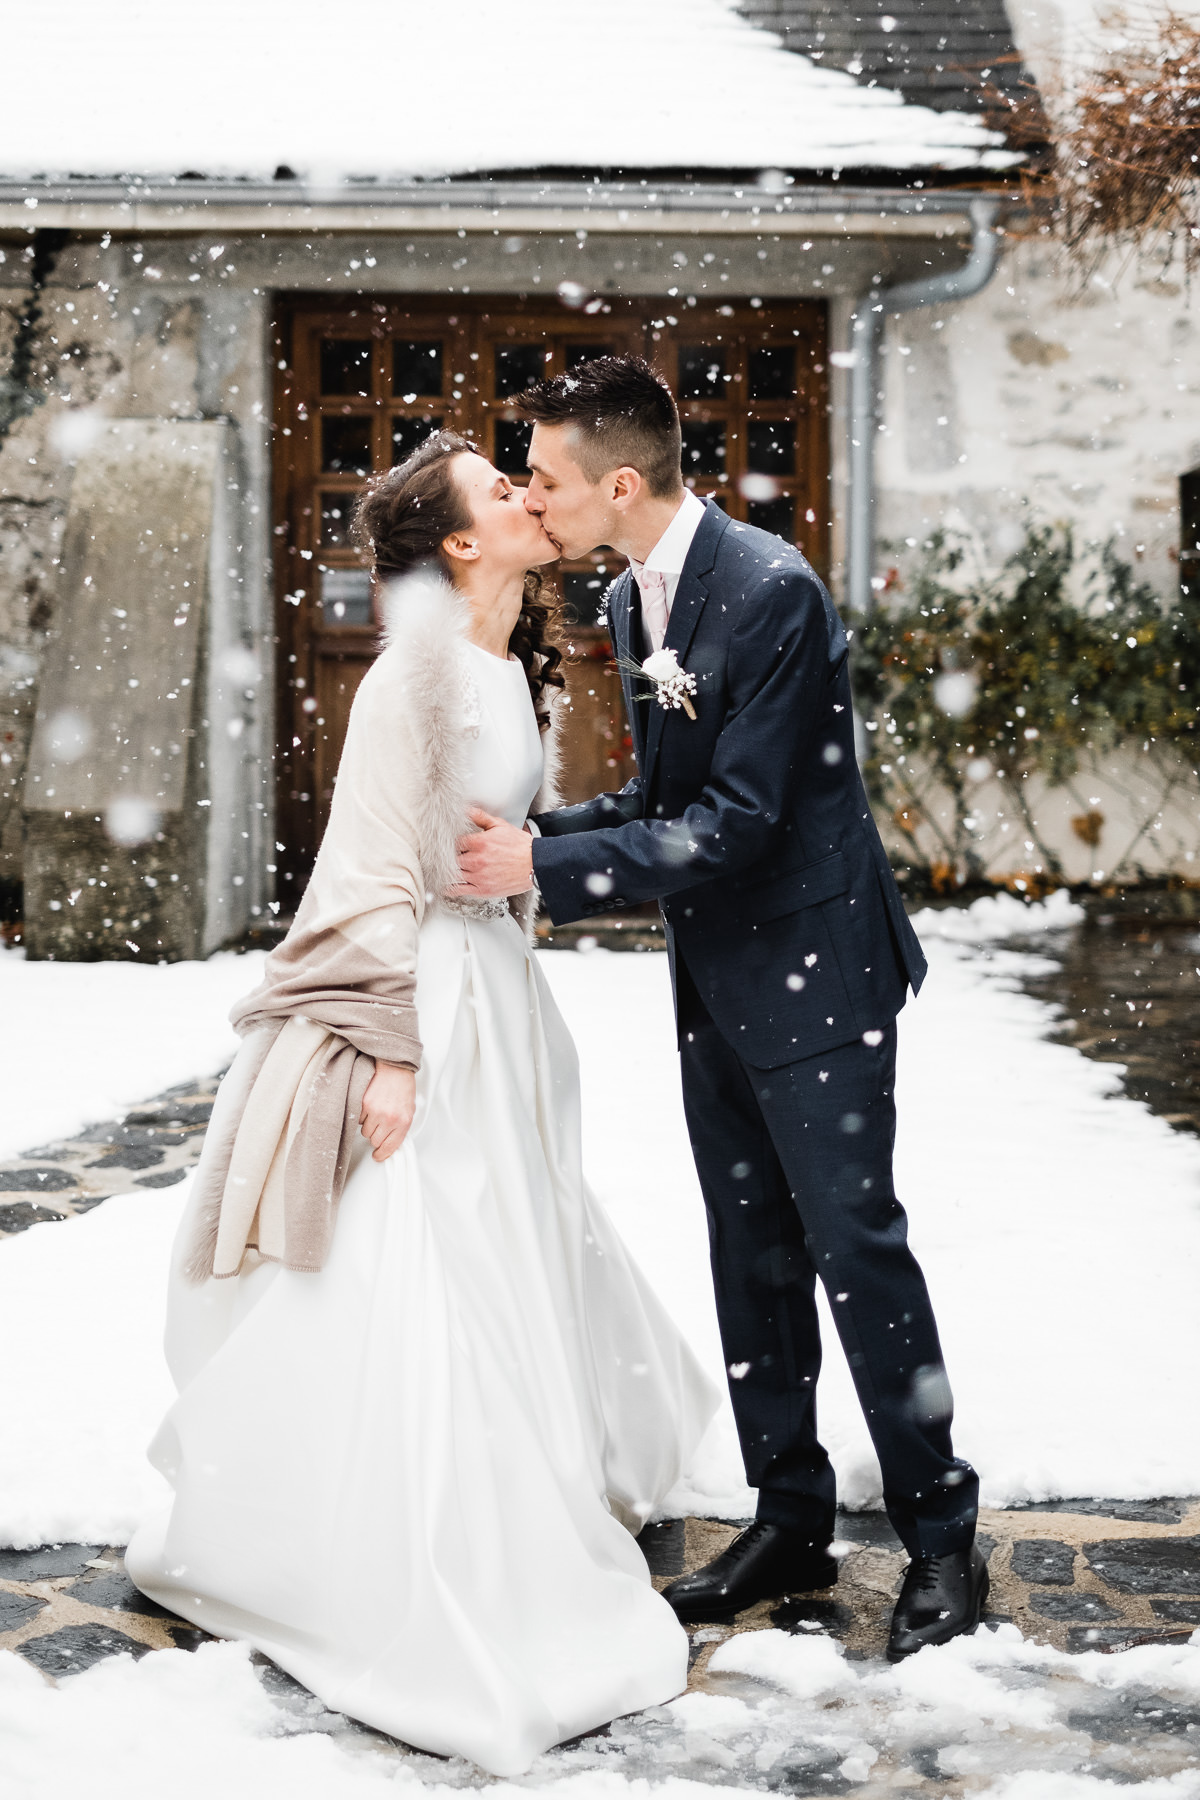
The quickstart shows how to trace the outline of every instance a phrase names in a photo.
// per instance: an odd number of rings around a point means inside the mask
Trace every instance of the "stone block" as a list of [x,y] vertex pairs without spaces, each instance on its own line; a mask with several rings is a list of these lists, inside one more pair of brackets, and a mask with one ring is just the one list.
[[11,1192],[25,1194],[39,1194],[49,1192],[63,1192],[77,1188],[79,1182],[68,1171],[58,1168],[25,1167],[13,1169],[0,1169],[0,1192]]
[[185,1166],[161,1171],[135,1178],[133,1185],[140,1188],[157,1189],[173,1186],[184,1179],[192,1172],[190,1166]]
[[1121,1614],[1096,1594],[1083,1590],[1073,1589],[1065,1591],[1033,1592],[1030,1597],[1030,1608],[1036,1614],[1056,1621],[1101,1622],[1119,1619]]
[[1170,1623],[1200,1627],[1200,1600],[1165,1600],[1153,1599],[1151,1603],[1151,1608],[1156,1617]]
[[30,1582],[82,1574],[90,1563],[101,1555],[101,1547],[73,1544],[55,1544],[28,1550],[0,1549],[0,1579],[16,1582]]
[[46,1608],[47,1603],[44,1599],[0,1591],[0,1632],[15,1631],[28,1623]]
[[139,1658],[148,1652],[149,1646],[105,1625],[88,1623],[66,1626],[52,1633],[30,1639],[19,1646],[19,1654],[47,1675],[59,1677],[78,1673],[111,1656],[124,1653]]
[[66,1591],[70,1596],[86,1605],[151,1617],[171,1619],[176,1617],[157,1602],[142,1594],[123,1570],[114,1569],[90,1574],[72,1583]]
[[1011,1562],[1012,1571],[1020,1579],[1031,1583],[1070,1586],[1074,1579],[1074,1551],[1072,1547],[1058,1540],[1027,1540],[1016,1540],[1013,1546]]
[[67,1215],[61,1212],[30,1202],[19,1202],[15,1204],[0,1205],[0,1235],[14,1235],[43,1222],[61,1222]]
[[[227,678],[219,671],[234,632],[227,512],[229,427],[219,421],[116,420],[78,459],[64,530],[61,582],[44,654],[26,777],[26,954],[31,958],[169,960],[200,955],[241,928],[236,865],[226,840],[238,839],[238,801],[230,804],[229,757],[233,736]],[[209,891],[214,856],[219,897]]]
[[1182,1538],[1138,1538],[1087,1544],[1083,1547],[1089,1565],[1106,1583],[1122,1592],[1137,1594],[1175,1594],[1200,1598],[1200,1537]]

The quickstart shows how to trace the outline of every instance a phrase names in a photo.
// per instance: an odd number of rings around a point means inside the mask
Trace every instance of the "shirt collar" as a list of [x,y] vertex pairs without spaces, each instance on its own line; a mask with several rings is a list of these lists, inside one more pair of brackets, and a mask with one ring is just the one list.
[[684,497],[676,513],[643,564],[630,557],[635,573],[644,567],[671,577],[681,575],[693,538],[706,511],[704,502],[691,490],[685,490]]

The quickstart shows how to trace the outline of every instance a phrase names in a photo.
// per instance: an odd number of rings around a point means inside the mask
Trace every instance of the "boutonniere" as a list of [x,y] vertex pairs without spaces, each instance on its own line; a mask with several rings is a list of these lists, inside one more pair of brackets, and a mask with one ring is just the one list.
[[698,691],[696,677],[682,668],[675,651],[665,648],[653,653],[640,664],[634,661],[622,659],[622,665],[631,674],[645,678],[654,684],[655,691],[653,697],[664,710],[682,709],[690,719],[695,720],[697,716],[690,697]]

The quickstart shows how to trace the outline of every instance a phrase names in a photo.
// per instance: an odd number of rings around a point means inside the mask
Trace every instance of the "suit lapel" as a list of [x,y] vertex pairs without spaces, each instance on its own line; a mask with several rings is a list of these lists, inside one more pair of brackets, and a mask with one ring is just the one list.
[[[672,605],[663,648],[675,651],[680,665],[686,667],[685,659],[708,596],[707,578],[711,573],[720,539],[729,521],[726,515],[710,500],[690,546]],[[655,700],[651,700],[643,769],[644,781],[649,784],[660,746],[667,713]]]
[[625,665],[631,660],[639,662],[644,659],[639,652],[641,637],[640,602],[631,571],[627,570],[615,582],[609,605],[610,636],[617,665],[639,770],[644,770],[646,739],[646,707],[644,701],[638,702],[633,677]]

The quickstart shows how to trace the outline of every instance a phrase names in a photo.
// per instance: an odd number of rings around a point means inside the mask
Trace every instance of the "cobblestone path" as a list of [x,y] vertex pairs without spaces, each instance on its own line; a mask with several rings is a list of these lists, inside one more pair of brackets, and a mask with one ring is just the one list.
[[[1200,1502],[1164,1501],[1141,1505],[1086,1500],[1063,1508],[985,1513],[980,1524],[991,1561],[993,1606],[984,1627],[1013,1622],[1027,1639],[1064,1649],[1118,1651],[1146,1643],[1185,1642],[1200,1621]],[[55,1680],[122,1653],[138,1658],[167,1649],[193,1650],[206,1636],[140,1595],[125,1575],[119,1546],[55,1545],[24,1551],[0,1551],[0,1649],[13,1650]],[[757,1606],[728,1624],[692,1629],[691,1691],[742,1695],[759,1684],[707,1670],[715,1648],[736,1634],[770,1629],[834,1637],[858,1665],[881,1664],[886,1628],[904,1565],[903,1553],[880,1515],[839,1515],[841,1574],[835,1590]],[[1060,1671],[1024,1678],[1056,1686],[1074,1762],[1116,1780],[1200,1768],[1200,1709],[1141,1689],[1112,1696],[1083,1685],[1068,1707]],[[694,1732],[666,1747],[671,1773],[705,1781],[803,1793],[862,1791],[862,1783],[805,1761],[802,1780],[763,1780],[762,1739],[741,1780],[735,1752],[694,1741]],[[258,1676],[281,1710],[280,1730],[372,1739],[379,1751],[431,1762],[327,1709],[287,1676],[259,1656]],[[646,1527],[641,1540],[658,1587],[723,1548],[736,1526],[690,1518]],[[628,1774],[663,1774],[652,1740],[666,1729],[660,1708],[642,1721],[622,1721],[573,1750],[611,1768],[616,1755]],[[932,1778],[943,1795],[966,1791],[954,1779],[954,1750],[941,1743],[909,1751],[909,1765],[891,1772],[885,1789],[906,1792]],[[455,1786],[471,1779],[465,1765],[449,1765]],[[436,1780],[446,1780],[446,1764],[437,1764]],[[1013,1740],[1014,1756],[1029,1747]]]
[[155,1189],[176,1185],[198,1160],[219,1077],[172,1089],[116,1120],[94,1125],[74,1138],[38,1147],[13,1160],[0,1160],[0,1236],[11,1235],[45,1220],[62,1220],[86,1212],[111,1195],[135,1187]]
[[[987,1625],[1014,1624],[1026,1640],[1069,1652],[1113,1652],[1148,1643],[1184,1643],[1200,1625],[1200,1500],[1172,1499],[1138,1503],[1082,1499],[981,1515],[981,1538],[990,1555],[992,1595]],[[124,1572],[121,1546],[60,1544],[22,1551],[0,1550],[0,1650],[14,1651],[53,1679],[79,1672],[108,1657],[195,1648],[206,1636],[139,1594]],[[181,1180],[198,1157],[216,1086],[215,1079],[169,1092],[117,1120],[0,1165],[0,1236],[48,1219],[66,1220],[131,1187],[165,1188]],[[691,1688],[705,1693],[740,1694],[757,1683],[707,1670],[715,1649],[735,1634],[771,1629],[837,1638],[855,1663],[881,1664],[887,1625],[906,1559],[885,1518],[877,1514],[841,1514],[838,1523],[842,1570],[835,1590],[756,1607],[727,1624],[692,1630]],[[1081,1685],[1077,1706],[1063,1717],[1087,1753],[1083,1766],[1118,1781],[1200,1767],[1200,1710],[1144,1692],[1109,1699]],[[865,1792],[860,1781],[812,1764],[764,1777],[761,1746],[746,1771],[701,1749],[693,1755],[681,1736],[681,1748],[664,1750],[672,1773],[704,1781],[803,1793]],[[692,1517],[647,1527],[641,1541],[658,1586],[716,1555],[738,1527]],[[281,1729],[373,1739],[381,1751],[412,1754],[334,1714],[260,1657],[259,1676],[281,1710]],[[662,1775],[658,1762],[645,1763],[648,1728],[622,1722],[569,1751],[575,1760],[620,1755],[629,1774]],[[966,1792],[935,1748],[889,1776],[888,1791],[917,1791],[932,1779],[942,1794]],[[430,1764],[437,1778],[459,1785],[472,1778],[465,1765]]]

